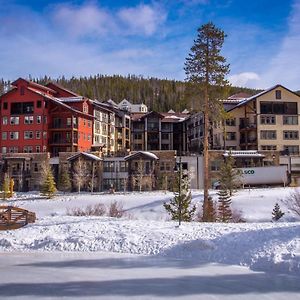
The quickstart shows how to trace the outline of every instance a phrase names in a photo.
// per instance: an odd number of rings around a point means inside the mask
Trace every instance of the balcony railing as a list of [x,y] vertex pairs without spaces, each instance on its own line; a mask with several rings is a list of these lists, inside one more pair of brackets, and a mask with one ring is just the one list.
[[241,122],[239,126],[239,129],[256,129],[257,125],[256,123],[252,122],[244,121],[246,122]]
[[257,138],[252,138],[244,139],[246,138],[241,138],[240,140],[240,144],[253,144],[257,143]]
[[[49,127],[49,129],[71,129],[72,127],[72,126],[73,125],[64,123],[60,123],[58,124],[51,124]],[[78,128],[78,124],[74,124],[73,127],[74,129],[77,129]]]
[[[70,139],[66,139],[62,138],[63,139],[50,139],[49,144],[53,145],[54,144],[72,144],[72,141]],[[78,142],[77,138],[76,140],[75,138],[73,141],[73,144],[77,144]]]

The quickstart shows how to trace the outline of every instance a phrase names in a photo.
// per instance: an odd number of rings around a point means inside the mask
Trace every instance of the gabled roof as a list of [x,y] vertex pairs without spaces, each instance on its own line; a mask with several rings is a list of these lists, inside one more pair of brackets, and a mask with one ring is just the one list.
[[69,161],[75,160],[76,159],[81,156],[82,156],[87,159],[89,160],[100,161],[103,159],[93,154],[85,152],[81,152],[76,154],[75,154],[67,159]]
[[19,78],[10,84],[17,86],[18,82],[22,81],[26,82],[29,86],[33,86],[33,87],[41,90],[46,91],[50,93],[55,93],[56,91],[50,88],[45,86],[26,79],[19,77],[21,78]]
[[237,108],[247,104],[248,103],[257,98],[273,90],[279,88],[279,87],[284,89],[291,93],[300,97],[300,95],[299,95],[296,93],[281,85],[282,84],[277,84],[277,85],[270,87],[270,88],[263,91],[252,96],[248,98],[247,98],[232,108],[231,108],[227,111],[231,111]]
[[53,90],[57,91],[54,89],[56,88],[62,90],[70,94],[71,95],[76,97],[79,96],[78,94],[74,92],[69,90],[58,84],[53,82],[49,82],[45,85],[48,87],[50,86],[51,87],[52,85]]
[[154,154],[148,151],[137,151],[137,152],[130,154],[124,157],[125,162],[127,160],[133,159],[139,156],[141,156],[141,155],[146,157],[152,160],[158,160],[159,158]]
[[90,118],[94,118],[93,116],[85,113],[81,111],[75,109],[66,104],[61,101],[60,100],[60,99],[53,96],[49,94],[44,93],[40,91],[30,87],[28,87],[28,91],[29,90],[46,98],[61,106],[62,106],[67,109],[75,113],[83,115]]

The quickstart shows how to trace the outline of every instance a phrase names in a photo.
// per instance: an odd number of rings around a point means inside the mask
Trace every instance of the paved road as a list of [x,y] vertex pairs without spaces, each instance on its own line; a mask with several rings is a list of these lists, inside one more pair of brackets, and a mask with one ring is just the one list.
[[105,253],[0,253],[0,299],[107,299],[207,299],[261,299],[294,299],[300,299],[300,277],[255,272],[243,267],[214,264],[199,265],[191,260],[178,260],[174,259]]

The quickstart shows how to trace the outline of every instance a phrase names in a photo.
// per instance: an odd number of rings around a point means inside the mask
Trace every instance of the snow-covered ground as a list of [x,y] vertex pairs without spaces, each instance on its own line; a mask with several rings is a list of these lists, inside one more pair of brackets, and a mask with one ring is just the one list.
[[[172,197],[172,193],[157,192],[118,194],[75,194],[61,195],[50,200],[44,199],[37,193],[18,194],[15,198],[4,203],[19,206],[37,213],[37,222],[17,230],[0,232],[0,295],[9,296],[1,291],[12,289],[12,296],[37,296],[42,293],[46,298],[50,288],[45,282],[52,282],[47,273],[55,266],[57,272],[63,264],[63,270],[81,272],[69,277],[68,282],[64,282],[63,274],[59,283],[54,280],[54,288],[66,290],[64,296],[72,297],[72,291],[78,289],[77,283],[71,281],[87,276],[95,276],[93,272],[82,271],[81,267],[91,269],[91,264],[95,263],[95,269],[112,277],[113,282],[109,281],[110,291],[100,293],[94,281],[86,283],[92,291],[80,295],[87,299],[98,296],[107,299],[111,297],[136,297],[140,299],[153,299],[162,288],[159,284],[160,280],[170,290],[171,281],[175,288],[180,282],[191,283],[186,289],[190,289],[190,294],[186,291],[182,293],[168,291],[159,295],[163,299],[176,295],[185,299],[194,299],[195,295],[206,299],[215,298],[223,292],[229,300],[243,296],[255,295],[254,287],[257,283],[257,291],[264,291],[273,299],[282,299],[288,296],[292,299],[300,298],[300,285],[294,282],[299,282],[300,272],[300,220],[288,211],[281,200],[289,195],[294,189],[290,188],[276,188],[272,189],[255,189],[239,191],[233,198],[233,208],[240,211],[247,222],[231,224],[191,222],[182,224],[178,229],[177,223],[170,220],[162,205]],[[114,201],[122,203],[126,213],[125,218],[117,219],[104,216],[82,217],[68,216],[67,212],[73,208],[102,203],[108,206]],[[14,277],[13,273],[22,268],[29,268],[34,279],[41,272],[41,285],[35,285],[21,279],[15,285],[10,282]],[[223,284],[218,285],[216,294],[202,292],[200,286],[211,285],[214,276],[233,286],[227,286],[228,292]],[[285,213],[283,219],[276,223],[271,222],[271,213],[277,201]],[[147,286],[135,293],[126,291],[133,286],[147,283],[155,285],[153,295]],[[201,209],[203,196],[201,191],[193,191],[193,202]],[[28,292],[23,294],[16,293],[18,286]],[[123,274],[125,269],[127,275],[121,279],[113,274]],[[242,286],[237,289],[232,284],[237,284],[240,277]],[[116,287],[118,282],[125,285],[124,289]],[[6,272],[5,281],[1,275],[1,269]],[[199,288],[196,283],[198,279],[202,280]],[[271,278],[270,284],[261,282]],[[252,284],[247,284],[247,280],[253,280]],[[29,260],[28,265],[20,262]],[[78,259],[71,259],[78,254]],[[118,260],[117,267],[113,264]],[[101,278],[100,286],[104,284]]]

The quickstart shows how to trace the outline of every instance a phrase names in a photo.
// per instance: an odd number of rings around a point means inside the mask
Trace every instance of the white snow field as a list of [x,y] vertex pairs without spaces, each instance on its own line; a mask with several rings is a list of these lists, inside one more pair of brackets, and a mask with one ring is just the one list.
[[[6,204],[18,206],[36,212],[38,219],[35,223],[14,231],[0,231],[0,299],[59,299],[63,298],[76,299],[166,299],[171,297],[178,299],[287,299],[300,299],[300,219],[288,211],[281,200],[289,195],[295,189],[291,188],[274,188],[272,189],[255,189],[238,191],[233,198],[233,209],[241,211],[246,223],[237,223],[227,224],[190,222],[177,227],[177,223],[170,220],[162,205],[171,198],[174,194],[161,192],[114,194],[75,194],[61,195],[49,200],[41,198],[38,193],[17,194],[11,201],[0,201],[0,205]],[[120,219],[105,216],[82,217],[68,216],[67,211],[73,208],[102,203],[108,205],[114,201],[122,202],[127,215]],[[275,223],[271,221],[271,213],[277,201],[285,213],[283,219]],[[197,206],[202,207],[202,191],[193,191],[193,201]]]

